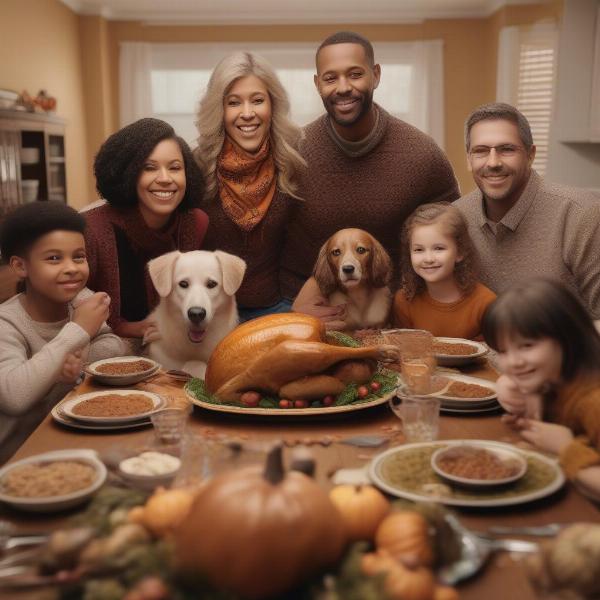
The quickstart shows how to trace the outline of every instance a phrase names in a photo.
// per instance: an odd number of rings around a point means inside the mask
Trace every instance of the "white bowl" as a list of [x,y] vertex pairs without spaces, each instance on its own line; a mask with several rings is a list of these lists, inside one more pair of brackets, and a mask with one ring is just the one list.
[[[152,413],[163,408],[165,401],[159,394],[143,390],[133,389],[129,389],[121,390],[117,389],[115,390],[97,391],[75,396],[64,401],[61,404],[62,411],[69,417],[77,421],[96,424],[101,423],[108,424],[134,422],[149,418]],[[152,403],[152,408],[145,412],[128,415],[112,416],[96,416],[82,415],[74,412],[75,407],[82,402],[96,397],[109,396],[128,396],[130,395],[140,395],[149,399]]]
[[[149,358],[137,356],[123,356],[100,360],[93,362],[85,367],[85,371],[101,384],[114,386],[131,385],[139,382],[153,375],[160,369],[161,365]],[[143,360],[151,364],[151,367],[142,371],[129,374],[106,374],[97,371],[98,366],[108,363],[122,363],[139,361]]]
[[23,202],[27,203],[37,200],[38,193],[39,187],[39,180],[32,180],[26,179],[21,181],[21,188],[22,192]]
[[[173,456],[178,462],[177,467],[165,473],[153,474],[143,474],[132,472],[124,463],[132,458],[136,458],[138,455],[120,461],[119,466],[119,475],[134,487],[142,490],[151,491],[160,486],[167,487],[171,484],[179,471],[181,467],[181,461],[178,457]],[[168,454],[154,450],[153,451],[162,454]],[[144,452],[139,454],[146,454]]]
[[[431,466],[435,473],[447,481],[465,486],[487,487],[507,484],[516,481],[525,475],[527,468],[527,462],[523,455],[516,450],[489,445],[484,442],[466,442],[463,444],[456,444],[449,447],[441,448],[434,452],[431,458]],[[513,474],[507,477],[492,479],[477,479],[464,477],[455,475],[444,470],[440,465],[440,460],[445,456],[459,452],[463,448],[475,449],[480,450],[482,449],[494,455],[502,461],[513,461],[517,466]]]
[[441,337],[436,337],[434,341],[438,341],[449,344],[467,344],[475,348],[475,352],[468,354],[463,354],[459,355],[453,354],[442,354],[434,351],[434,355],[439,366],[460,366],[470,363],[483,356],[489,351],[486,345],[480,342],[461,338]]
[[103,484],[107,475],[106,467],[100,460],[95,450],[85,449],[71,449],[47,452],[29,457],[4,466],[0,471],[0,482],[9,472],[18,467],[29,464],[35,464],[59,461],[76,461],[91,465],[96,471],[96,478],[92,484],[86,488],[67,494],[59,496],[29,498],[31,497],[18,497],[5,494],[0,490],[0,501],[18,509],[31,512],[55,512],[76,506],[88,500]]

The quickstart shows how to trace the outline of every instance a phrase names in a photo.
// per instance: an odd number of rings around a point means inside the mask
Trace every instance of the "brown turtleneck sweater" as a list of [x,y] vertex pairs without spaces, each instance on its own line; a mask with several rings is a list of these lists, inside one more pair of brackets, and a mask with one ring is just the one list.
[[430,137],[412,126],[390,115],[378,106],[379,114],[375,135],[363,152],[350,152],[337,141],[332,133],[328,115],[324,115],[305,127],[305,136],[300,145],[300,151],[308,164],[308,170],[300,179],[299,196],[304,199],[294,205],[289,223],[281,261],[280,279],[284,298],[294,298],[305,281],[310,276],[321,245],[339,229],[353,227],[365,229],[377,238],[391,255],[398,279],[399,267],[399,238],[402,225],[415,208],[423,203],[439,201],[452,201],[459,197],[458,186],[451,167],[443,152]]

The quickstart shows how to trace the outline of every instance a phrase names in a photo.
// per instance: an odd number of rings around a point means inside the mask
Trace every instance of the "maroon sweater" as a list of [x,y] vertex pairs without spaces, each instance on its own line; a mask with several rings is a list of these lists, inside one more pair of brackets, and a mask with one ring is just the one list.
[[249,232],[243,231],[226,215],[218,198],[205,202],[202,208],[209,215],[210,223],[203,245],[204,249],[213,250],[219,249],[238,256],[246,261],[247,268],[243,282],[236,295],[238,306],[246,308],[256,308],[272,306],[281,300],[281,294],[279,286],[279,262],[287,221],[292,208],[298,201],[277,190],[266,214],[262,221]]
[[353,227],[365,229],[381,242],[391,256],[396,270],[396,282],[399,278],[399,237],[404,220],[422,203],[440,201],[453,201],[459,197],[458,186],[452,169],[444,153],[431,138],[416,128],[390,115],[378,106],[380,113],[377,135],[379,140],[374,148],[363,156],[349,158],[334,141],[329,130],[328,115],[324,115],[307,126],[299,150],[308,163],[308,170],[300,179],[299,194],[305,201],[296,203],[289,224],[282,256],[280,278],[283,296],[291,299],[295,297],[306,279],[310,276],[321,245],[339,229]]
[[170,251],[177,250],[184,252],[200,249],[208,223],[206,213],[197,209],[175,214],[175,219],[167,232],[157,232],[147,227],[137,207],[118,210],[107,203],[84,213],[86,220],[86,229],[85,233],[86,251],[90,272],[88,287],[95,291],[105,291],[111,298],[110,312],[108,323],[113,329],[124,321],[132,322],[143,320],[157,304],[159,299],[151,281],[146,266],[148,261]]

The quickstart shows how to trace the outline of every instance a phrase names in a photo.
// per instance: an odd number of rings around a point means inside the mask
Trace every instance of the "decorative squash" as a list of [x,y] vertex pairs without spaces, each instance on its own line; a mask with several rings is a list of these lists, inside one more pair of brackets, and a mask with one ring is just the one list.
[[326,566],[333,564],[340,558],[345,546],[345,534],[342,518],[325,493],[311,478],[300,472],[283,473],[282,451],[279,445],[268,455],[266,468],[249,467],[221,475],[208,482],[198,495],[186,520],[178,530],[175,537],[175,553],[177,569],[184,574],[202,574],[217,588],[229,591],[247,599],[262,599],[281,594]]
[[350,541],[373,541],[378,526],[390,510],[390,502],[375,488],[368,485],[338,485],[331,490],[329,495],[330,499],[338,509],[343,518],[347,534]]
[[279,395],[282,386],[295,382],[294,391],[297,398],[304,397],[302,389],[310,389],[311,397],[324,397],[330,393],[331,377],[323,378],[323,389],[309,380],[314,375],[327,375],[328,370],[342,361],[353,359],[366,359],[394,361],[398,359],[398,350],[395,346],[385,345],[362,347],[345,347],[328,343],[324,324],[317,318],[297,313],[283,313],[263,316],[240,325],[225,337],[217,346],[211,355],[206,369],[205,380],[207,389],[222,402],[239,402],[241,394],[249,390],[259,390]]
[[160,537],[172,531],[187,517],[195,495],[190,491],[183,488],[167,490],[159,486],[143,507],[134,507],[129,513],[128,518],[130,522],[142,525],[156,536]]
[[375,543],[377,548],[387,550],[395,560],[402,560],[403,558],[414,559],[421,565],[431,566],[434,558],[430,537],[428,522],[418,513],[410,511],[398,511],[388,516],[380,523],[375,536]]
[[366,575],[372,576],[382,573],[386,574],[384,585],[385,591],[390,600],[433,600],[436,584],[432,571],[422,566],[410,568],[397,561],[385,550],[378,550],[377,553],[366,554],[362,557],[361,568]]

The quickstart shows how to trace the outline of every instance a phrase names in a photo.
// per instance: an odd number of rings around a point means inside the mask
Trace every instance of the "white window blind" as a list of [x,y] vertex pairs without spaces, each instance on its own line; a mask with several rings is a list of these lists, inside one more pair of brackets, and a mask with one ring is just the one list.
[[[123,82],[141,78],[135,75],[135,61],[139,60],[139,68],[148,71],[146,92],[142,86],[123,86],[121,90],[121,112],[127,119],[122,125],[149,114],[172,124],[178,133],[194,146],[197,132],[194,124],[198,101],[204,93],[212,70],[221,58],[236,50],[249,50],[259,53],[271,62],[288,93],[291,105],[291,118],[301,126],[315,119],[325,110],[313,82],[315,44],[143,44],[145,51],[140,50],[140,43],[121,43],[121,77]],[[374,95],[375,100],[391,113],[429,133],[443,148],[444,140],[443,48],[441,40],[419,42],[375,44],[375,55],[382,68],[381,82]],[[147,105],[148,97],[152,103],[149,111]]]
[[541,174],[545,173],[548,161],[548,153],[556,74],[557,44],[558,34],[556,26],[552,24],[542,24],[530,28],[514,27],[503,28],[500,35],[497,99],[515,105],[529,121],[536,149],[536,156],[533,167]]

